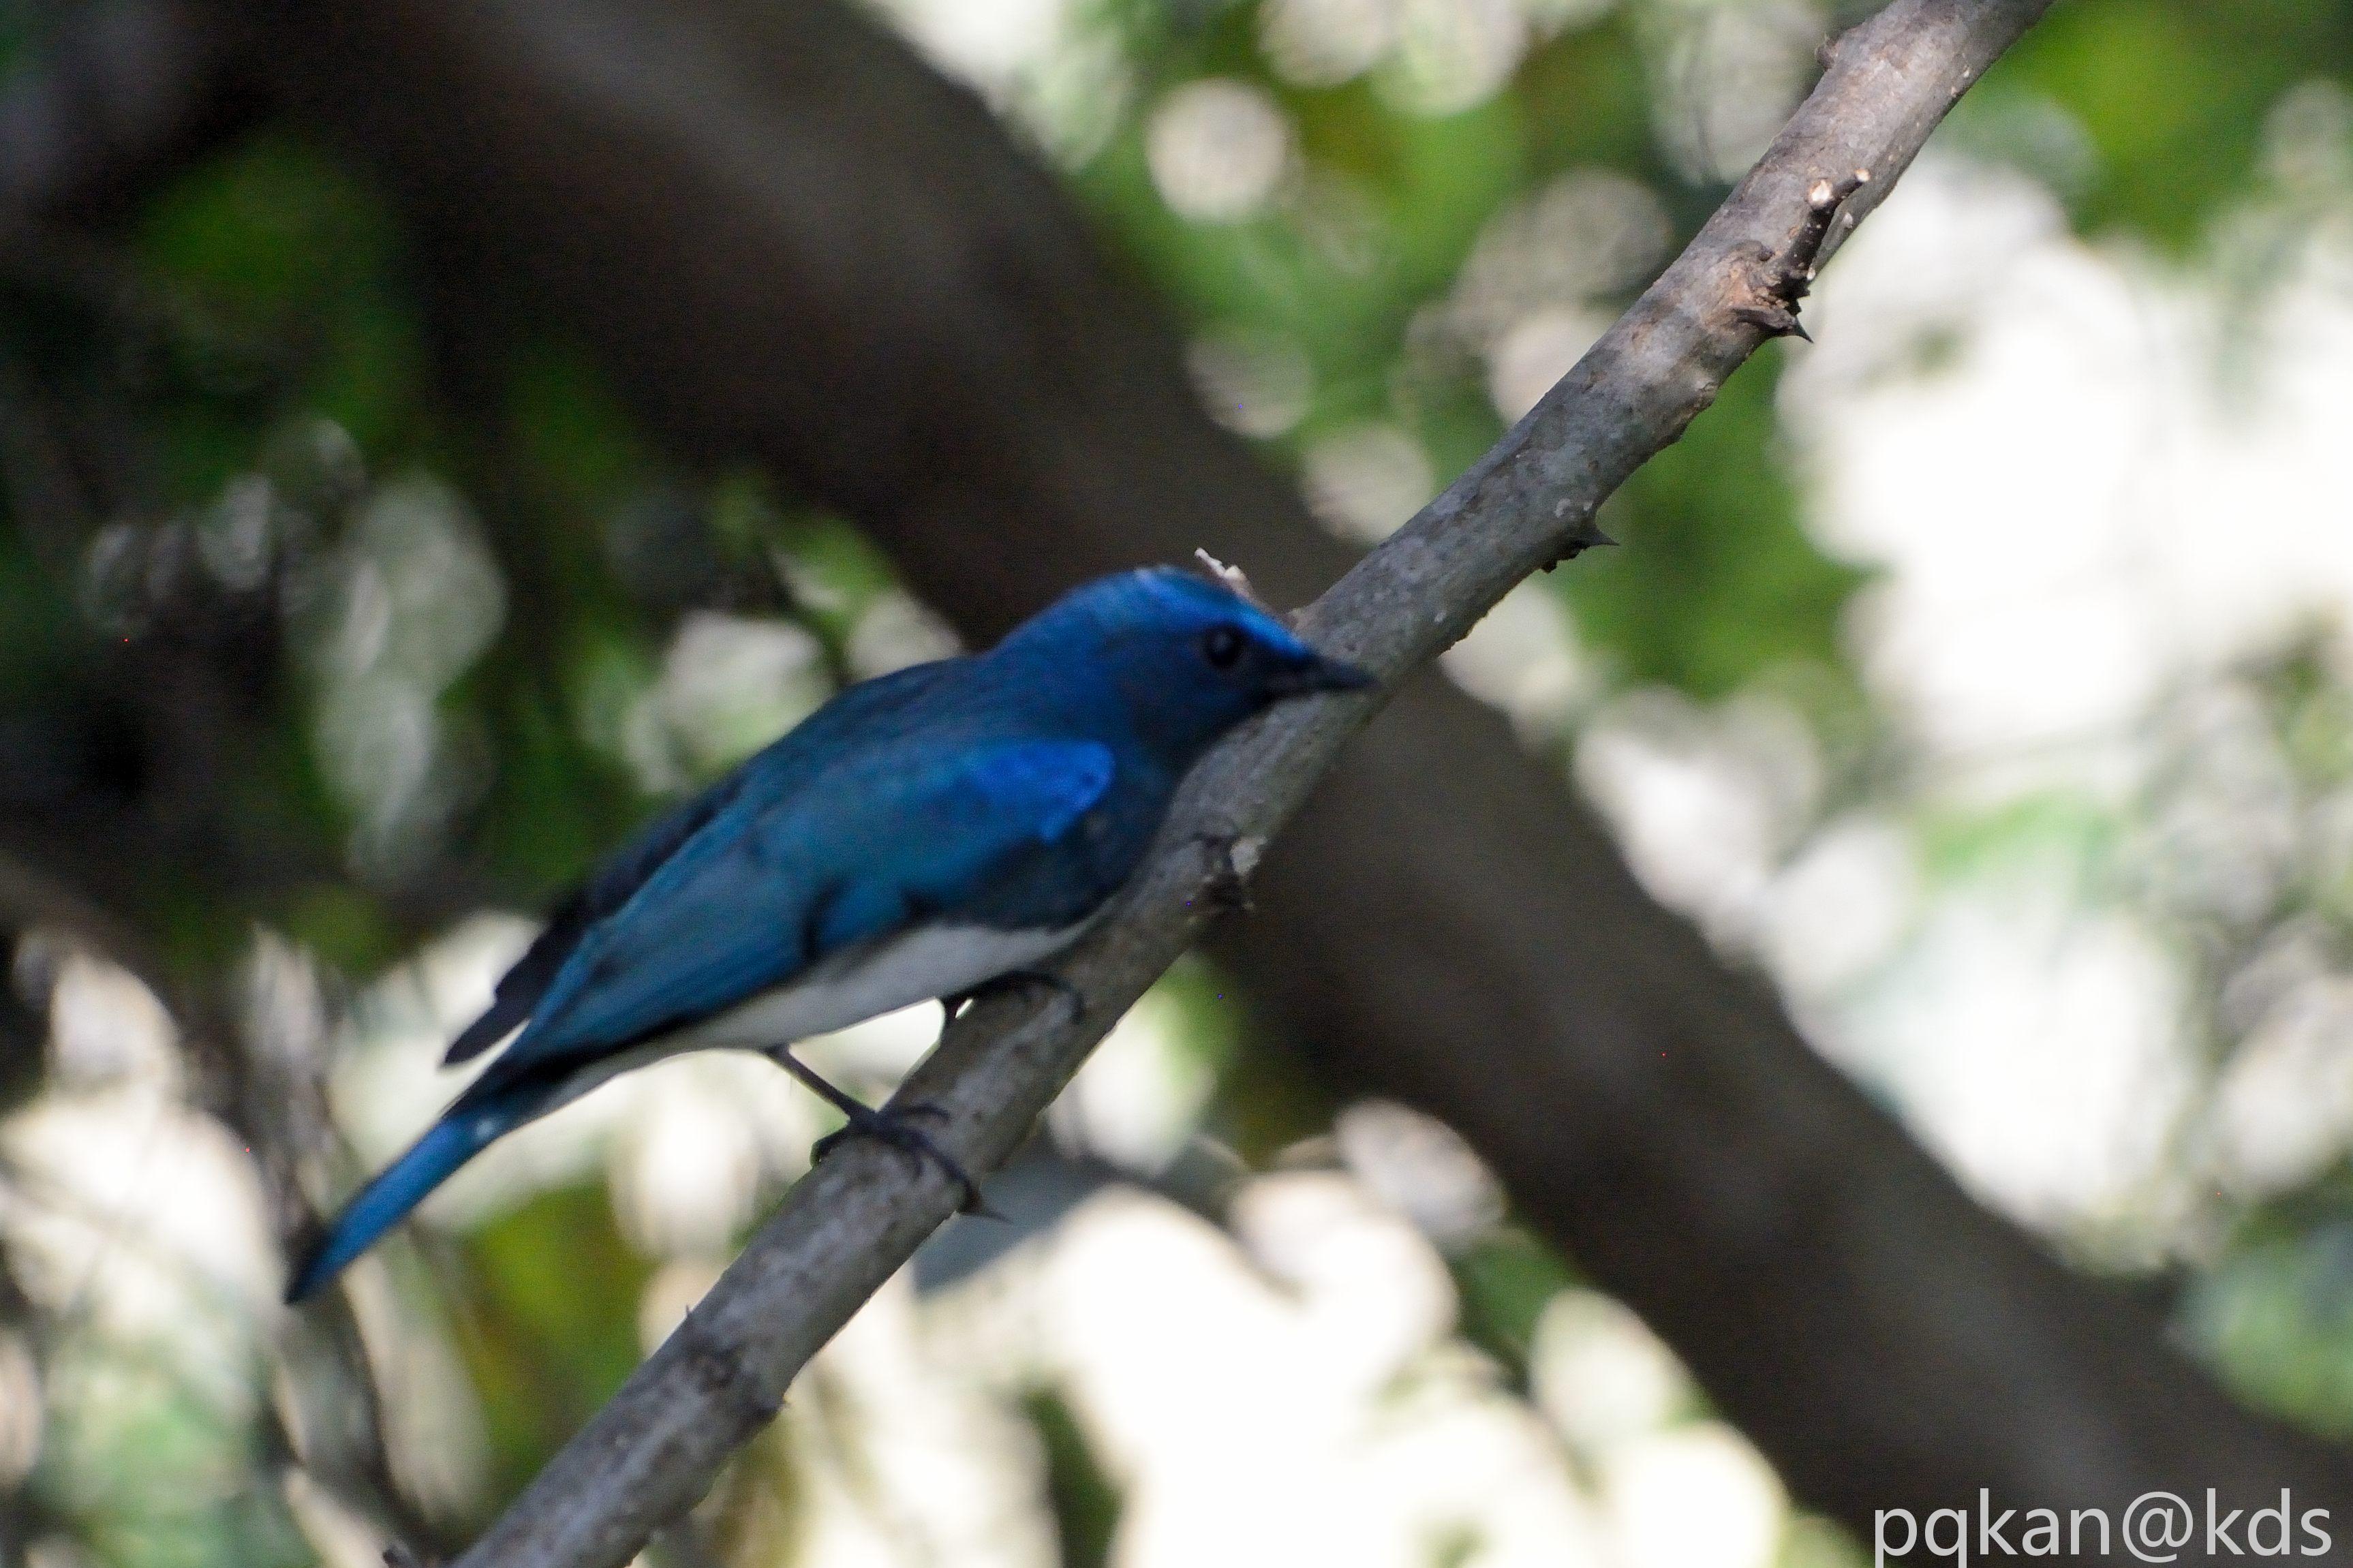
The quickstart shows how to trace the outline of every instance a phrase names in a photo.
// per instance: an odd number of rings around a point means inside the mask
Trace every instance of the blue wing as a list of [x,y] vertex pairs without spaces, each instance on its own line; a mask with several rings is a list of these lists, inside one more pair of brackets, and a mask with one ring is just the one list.
[[871,723],[912,701],[944,675],[967,664],[961,658],[914,666],[853,687],[701,795],[657,818],[601,863],[585,884],[555,909],[539,937],[498,983],[491,1006],[451,1043],[444,1065],[464,1062],[498,1043],[531,1016],[588,931],[617,911],[693,836],[747,793],[768,798],[786,792],[821,765],[847,730]]
[[862,749],[777,802],[722,810],[669,857],[616,913],[586,931],[526,1027],[483,1083],[506,1082],[563,1058],[597,1055],[708,1016],[782,983],[828,957],[928,920],[954,921],[962,908],[987,896],[992,923],[1005,923],[1002,885],[1022,859],[1050,849],[1110,790],[1115,766],[1109,748],[1092,742],[1030,740],[965,745],[944,759],[935,742]]

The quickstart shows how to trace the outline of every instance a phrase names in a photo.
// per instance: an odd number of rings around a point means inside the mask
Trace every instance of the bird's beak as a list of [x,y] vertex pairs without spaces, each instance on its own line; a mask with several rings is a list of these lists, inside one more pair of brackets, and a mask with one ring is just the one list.
[[1267,684],[1276,697],[1284,698],[1315,692],[1358,691],[1377,685],[1377,677],[1355,665],[1320,656],[1293,669],[1278,672]]

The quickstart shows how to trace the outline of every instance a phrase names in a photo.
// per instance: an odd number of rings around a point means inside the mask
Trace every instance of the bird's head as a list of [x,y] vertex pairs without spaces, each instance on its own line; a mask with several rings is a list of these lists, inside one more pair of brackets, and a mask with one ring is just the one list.
[[1176,569],[1153,568],[1101,579],[1072,592],[1007,638],[1006,649],[1040,657],[1067,681],[1082,681],[1116,706],[1141,742],[1173,763],[1187,763],[1234,725],[1284,699],[1314,692],[1356,690],[1376,683],[1367,671],[1317,653],[1274,616],[1221,585]]

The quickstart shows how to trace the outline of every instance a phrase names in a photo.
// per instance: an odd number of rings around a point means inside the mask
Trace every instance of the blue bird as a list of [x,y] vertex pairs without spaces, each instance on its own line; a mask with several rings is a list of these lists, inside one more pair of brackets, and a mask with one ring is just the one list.
[[958,998],[1013,978],[1057,983],[1034,968],[1080,936],[1136,868],[1189,767],[1226,731],[1285,697],[1368,686],[1365,672],[1317,654],[1273,617],[1219,585],[1164,567],[1104,578],[1070,593],[983,654],[923,664],[852,687],[697,798],[654,822],[596,869],[499,984],[491,1005],[448,1048],[448,1063],[469,1060],[512,1034],[512,1044],[410,1149],[357,1194],[292,1276],[290,1303],[315,1293],[488,1143],[628,1069],[688,1048],[733,1047],[767,1054],[844,1112],[849,1127],[940,1160],[976,1194],[967,1176],[901,1117],[868,1109],[790,1056],[793,1043],[930,998]]

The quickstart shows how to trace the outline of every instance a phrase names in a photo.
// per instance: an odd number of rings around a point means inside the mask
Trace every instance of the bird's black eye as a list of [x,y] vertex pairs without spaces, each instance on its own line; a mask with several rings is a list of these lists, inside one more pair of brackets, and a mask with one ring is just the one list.
[[1230,670],[1240,660],[1244,649],[1244,639],[1239,629],[1228,625],[1220,625],[1212,627],[1201,636],[1200,646],[1202,655],[1211,667],[1219,670]]

